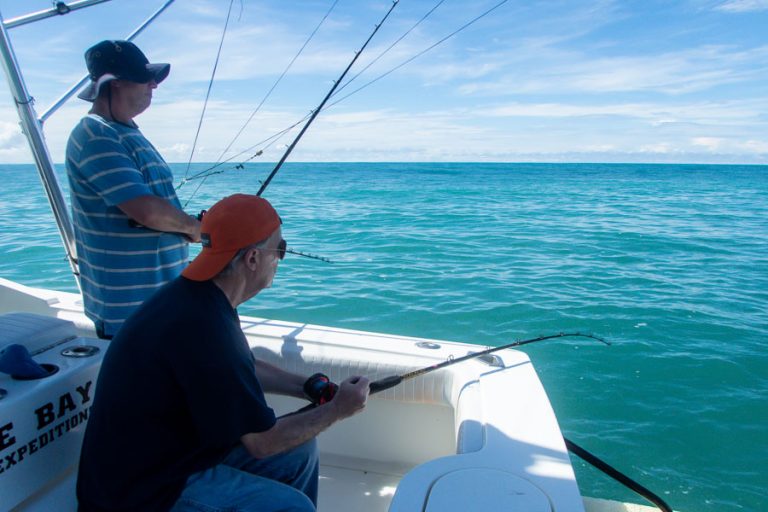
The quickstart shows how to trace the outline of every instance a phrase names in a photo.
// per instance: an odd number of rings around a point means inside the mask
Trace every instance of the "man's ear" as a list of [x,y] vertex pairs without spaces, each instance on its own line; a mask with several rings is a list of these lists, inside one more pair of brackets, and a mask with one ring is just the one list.
[[249,249],[244,256],[243,259],[244,262],[249,269],[253,270],[260,264],[261,252],[257,249]]

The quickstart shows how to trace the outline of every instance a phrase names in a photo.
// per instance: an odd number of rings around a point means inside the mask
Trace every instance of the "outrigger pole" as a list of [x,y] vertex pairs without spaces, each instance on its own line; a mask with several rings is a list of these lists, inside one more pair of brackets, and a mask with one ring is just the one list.
[[[42,124],[38,119],[33,106],[34,100],[29,94],[18,64],[7,30],[9,28],[47,17],[39,13],[10,20],[6,24],[0,13],[0,50],[3,66],[20,120],[22,131],[26,137],[33,155],[38,172],[54,215],[73,275],[79,275],[73,229],[71,220],[67,212],[67,207],[56,176],[53,163],[47,148],[42,130]],[[56,10],[52,9],[53,13],[48,15],[57,15]]]
[[271,181],[293,150],[299,141],[341,83],[344,78],[353,65],[397,5],[400,0],[393,0],[392,5],[380,22],[376,26],[368,38],[340,76],[335,82],[325,97],[319,105],[314,111],[297,136],[287,149],[272,171],[264,181],[256,195],[260,197]]

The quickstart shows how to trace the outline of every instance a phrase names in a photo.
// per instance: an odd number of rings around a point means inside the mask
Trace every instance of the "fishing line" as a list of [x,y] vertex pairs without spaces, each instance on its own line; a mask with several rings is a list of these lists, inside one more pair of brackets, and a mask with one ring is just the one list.
[[486,16],[509,1],[503,0],[465,24],[430,46],[391,69],[368,82],[330,104],[327,108],[331,108],[335,105],[369,86],[387,76],[425,54],[441,44]]
[[576,455],[583,460],[646,499],[655,505],[661,510],[665,512],[673,512],[672,508],[660,497],[645,487],[619,471],[596,456],[567,438],[563,437],[568,450]]
[[[185,173],[185,179],[188,174],[201,129],[210,95],[218,66],[220,59],[224,41],[226,35],[234,1],[235,0],[230,0],[230,4],[222,33],[213,68],[206,94],[203,107],[198,124],[197,128]],[[180,186],[185,182],[183,180]],[[185,208],[188,201],[184,206]]]
[[[252,146],[246,150],[227,159],[217,163],[210,167],[193,175],[186,179],[187,182],[197,179],[205,178],[212,175],[221,174],[229,170],[242,168],[242,163],[245,163],[260,155],[264,150],[268,148],[284,135],[303,122],[308,116],[308,115],[286,128]],[[252,155],[252,156],[231,168],[215,171],[217,168],[230,162],[243,153],[268,142],[270,143]]]
[[[351,78],[336,91],[333,93],[332,97],[336,95],[349,85],[397,45],[431,15],[445,0],[439,0],[435,5],[404,33],[385,49],[381,52],[369,63],[360,71]],[[310,114],[305,115],[302,119],[275,135],[257,144],[256,147],[271,139],[273,137],[277,137],[266,146],[265,146],[256,154],[235,167],[242,169],[242,164],[251,160],[265,151],[273,144],[299,124],[308,118]],[[231,143],[227,148],[231,147]]]
[[278,78],[271,87],[262,99],[256,108],[251,114],[232,140],[222,152],[216,161],[218,163],[237,140],[258,112],[277,86],[282,80],[298,58],[302,54],[304,50],[337,5],[339,0],[335,0],[334,2],[294,56]]
[[351,78],[334,93],[334,96],[338,94],[349,85],[363,73],[367,70],[398,44],[430,16],[445,0],[441,0],[426,13],[426,14],[390,45],[361,70]]
[[[428,47],[389,70],[359,87],[335,101],[322,108],[325,110],[336,105],[346,99],[408,64],[427,53],[444,42],[467,28],[508,2],[508,0],[503,0],[482,13]],[[252,145],[228,159],[217,164],[207,169],[188,179],[188,180],[203,178],[208,175],[210,171],[229,162],[261,145],[279,135],[281,136],[294,128],[316,113],[314,110],[290,126],[260,142]],[[332,95],[335,96],[357,77],[360,73],[343,85]],[[220,174],[230,169],[226,169],[221,171],[217,171],[209,174]],[[439,2],[426,16],[430,14],[439,6]],[[414,29],[414,25],[409,31]]]
[[[336,0],[276,81],[251,115],[222,153],[213,166],[190,177],[185,176],[177,189],[189,181],[202,178],[202,182],[197,186],[183,206],[186,207],[199,190],[206,179],[212,175],[222,173],[226,170],[211,172],[211,171],[274,138],[271,143],[235,167],[242,170],[243,164],[261,154],[284,135],[309,118],[307,124],[287,151],[283,158],[272,172],[266,181],[268,183],[280,167],[287,156],[301,137],[308,126],[314,119],[330,96],[383,23],[397,4],[399,0],[394,1],[391,7],[360,50],[356,53],[354,58],[342,75],[335,83],[331,91],[318,108],[311,112],[289,127],[246,149],[225,160],[221,160],[241,134],[282,79],[328,17],[338,2]],[[265,188],[264,182],[260,181],[262,189],[259,193]]]
[[319,114],[336,89],[377,32],[390,15],[399,2],[399,0],[394,0],[390,8],[380,22],[375,27],[373,31],[341,75],[334,83],[330,90],[317,108],[313,111],[311,116],[297,136],[289,146],[286,151],[268,177],[265,179],[256,195],[259,196],[262,194],[309,127]]

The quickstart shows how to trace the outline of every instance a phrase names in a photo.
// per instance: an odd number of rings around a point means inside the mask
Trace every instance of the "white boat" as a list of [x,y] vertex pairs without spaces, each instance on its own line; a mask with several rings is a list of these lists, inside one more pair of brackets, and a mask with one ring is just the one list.
[[[417,377],[371,397],[365,411],[320,435],[321,473],[319,511],[451,512],[455,511],[604,512],[657,510],[649,507],[582,497],[558,423],[545,391],[528,357],[520,351],[504,350],[490,356],[477,358]],[[109,342],[96,338],[92,323],[85,317],[79,294],[28,287],[0,277],[0,350],[15,344],[23,345],[50,375],[36,380],[21,380],[0,372],[0,511],[76,511],[74,488],[80,447],[101,362]],[[415,370],[477,351],[477,345],[414,338],[242,316],[242,326],[255,356],[294,372],[306,374],[322,371],[338,382],[349,375],[362,374],[374,380]],[[3,63],[27,135],[73,264],[76,265],[66,204],[59,191],[37,117],[32,107],[6,31],[32,18],[3,21],[1,16]],[[295,410],[306,404],[286,397],[267,397],[279,414]],[[71,10],[105,0],[87,0],[67,6]]]

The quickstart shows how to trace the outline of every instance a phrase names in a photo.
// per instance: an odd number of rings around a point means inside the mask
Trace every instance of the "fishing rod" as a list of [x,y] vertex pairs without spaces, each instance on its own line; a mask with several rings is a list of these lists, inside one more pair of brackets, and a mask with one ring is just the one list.
[[[450,357],[446,360],[439,363],[399,375],[393,375],[374,381],[369,384],[369,394],[374,394],[396,386],[405,381],[444,368],[469,360],[479,358],[498,351],[542,341],[567,337],[583,337],[593,339],[608,345],[612,344],[606,340],[593,334],[582,333],[578,332],[568,333],[561,332],[561,333],[517,341],[497,347],[490,347],[485,350],[477,352],[472,352],[464,356],[458,358]],[[290,416],[313,409],[319,405],[316,403],[310,403],[302,408],[281,417]]]
[[[562,333],[518,341],[505,345],[488,349],[457,358],[451,358],[440,363],[399,375],[390,376],[373,382],[369,384],[370,394],[377,393],[398,385],[404,381],[465,361],[483,356],[498,351],[541,341],[566,337],[585,337],[599,341],[607,345],[612,345],[608,341],[600,337],[590,334],[577,332],[573,333]],[[572,441],[564,437],[564,441],[568,450],[612,478],[630,489],[655,505],[664,512],[673,512],[670,506],[656,494],[611,466],[598,457]],[[300,411],[306,410],[315,406],[311,404]]]
[[[377,82],[425,54],[475,23],[508,2],[510,0],[501,0],[501,1],[452,32],[438,41],[392,68],[354,90],[330,104],[327,108],[330,108],[349,97]],[[339,93],[351,83],[356,78],[361,74],[359,73],[345,84],[338,92]],[[382,55],[391,49],[389,47]]]
[[216,162],[221,161],[232,146],[244,131],[279,84],[309,44],[335,8],[340,0],[335,0],[320,21],[315,27],[296,54],[293,57],[285,68],[267,92],[242,126],[227,146],[221,153]]
[[[416,370],[383,378],[369,384],[370,395],[396,386],[404,381],[469,360],[481,357],[502,350],[542,341],[567,337],[583,337],[596,340],[610,346],[612,344],[606,340],[593,334],[576,332],[572,333],[561,333],[519,341],[496,347],[492,347],[479,352],[474,352],[458,358],[450,358],[442,362]],[[596,456],[567,438],[563,437],[567,449],[583,460],[617,481],[655,505],[664,512],[673,512],[672,508],[660,497],[648,489],[611,466]],[[291,416],[314,408],[318,405],[313,403],[285,416]]]
[[379,29],[387,19],[400,0],[393,0],[392,5],[380,22],[376,26],[368,38],[340,76],[334,83],[330,90],[317,108],[312,111],[312,114],[297,136],[287,149],[275,167],[264,181],[256,195],[259,196],[262,194],[309,127],[322,110],[325,105],[341,83],[343,79],[362,53]]
[[399,375],[389,376],[370,383],[369,388],[371,394],[380,392],[398,385],[404,381],[444,368],[469,360],[478,358],[498,351],[542,341],[553,339],[568,337],[582,337],[594,339],[607,345],[611,345],[611,343],[602,338],[592,334],[576,332],[572,333],[562,333],[533,338],[525,340],[517,341],[504,345],[496,347],[492,347],[479,352],[473,352],[458,358],[451,357],[446,360],[436,364]]
[[[223,161],[225,155],[238,139],[283,79],[335,8],[339,0],[335,0],[323,17],[288,64],[232,139],[220,154],[213,166],[190,177],[188,175],[189,165],[186,174],[176,189],[180,189],[186,182],[199,178],[203,178],[199,184],[185,202],[184,209],[188,205],[200,189],[208,177],[225,172],[213,170],[248,151],[239,153]],[[274,138],[275,143],[281,136],[300,124],[310,116],[308,114],[292,126],[253,146],[249,150]],[[234,169],[244,169],[244,164],[263,153],[273,143],[269,144],[245,160],[236,165]]]

